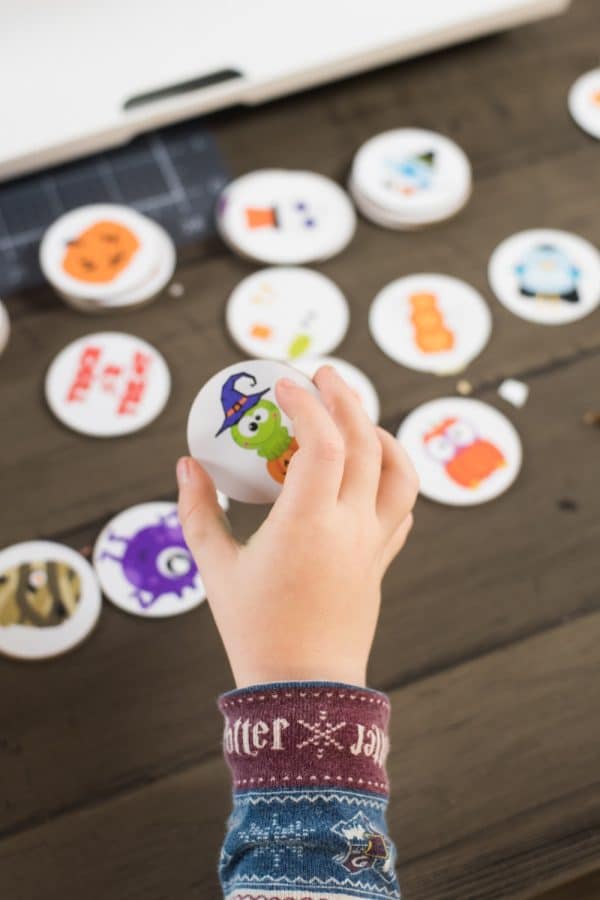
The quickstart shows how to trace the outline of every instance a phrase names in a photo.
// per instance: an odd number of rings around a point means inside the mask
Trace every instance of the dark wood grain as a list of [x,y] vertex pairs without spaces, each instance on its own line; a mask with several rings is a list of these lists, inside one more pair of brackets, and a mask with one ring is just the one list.
[[[472,281],[490,300],[495,327],[490,345],[466,373],[479,397],[497,405],[515,422],[524,440],[525,464],[518,482],[508,494],[481,509],[447,509],[420,500],[412,542],[386,578],[381,624],[372,657],[371,682],[392,692],[395,712],[391,768],[395,786],[390,815],[407,900],[523,898],[600,865],[600,818],[598,693],[600,620],[600,492],[597,487],[599,432],[580,423],[584,410],[599,407],[600,313],[565,328],[543,328],[517,320],[492,299],[486,280],[487,258],[499,239],[520,228],[545,225],[571,229],[599,244],[598,146],[570,123],[564,98],[574,77],[597,63],[600,8],[595,0],[576,0],[568,16],[456,48],[262,107],[217,114],[210,123],[235,173],[266,165],[313,168],[343,180],[357,144],[374,133],[403,123],[433,127],[458,139],[473,160],[477,187],[468,208],[453,221],[416,234],[391,234],[362,221],[350,249],[321,267],[349,296],[353,325],[339,353],[369,373],[380,391],[385,425],[393,432],[406,412],[420,402],[454,391],[456,379],[420,375],[393,365],[372,343],[366,327],[369,301],[385,282],[413,271],[443,271]],[[69,900],[81,897],[148,900],[217,897],[215,862],[228,804],[227,776],[218,755],[220,728],[214,697],[230,685],[230,675],[207,608],[158,624],[128,617],[107,605],[94,638],[65,658],[33,667],[0,660],[0,896]],[[174,496],[173,460],[184,450],[186,413],[198,387],[212,372],[240,358],[224,329],[224,303],[231,289],[253,267],[235,258],[216,240],[184,252],[176,279],[185,286],[184,298],[164,298],[138,312],[94,320],[65,309],[46,288],[8,299],[14,329],[9,347],[0,360],[0,544],[37,536],[57,537],[78,548],[89,546],[108,516],[135,502]],[[52,418],[43,401],[43,376],[48,363],[68,341],[93,330],[114,328],[139,334],[161,348],[173,372],[173,393],[168,409],[150,428],[123,440],[95,441],[70,433]],[[521,412],[505,406],[494,391],[505,375],[521,376],[531,385],[531,399]],[[230,515],[237,534],[249,535],[264,511],[234,504]]]

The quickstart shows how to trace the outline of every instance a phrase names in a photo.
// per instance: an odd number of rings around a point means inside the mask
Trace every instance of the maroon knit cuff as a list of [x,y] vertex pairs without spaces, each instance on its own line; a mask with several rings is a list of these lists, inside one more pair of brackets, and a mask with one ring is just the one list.
[[225,718],[224,754],[231,770],[235,792],[273,788],[290,790],[309,787],[341,788],[387,795],[388,785],[385,763],[389,747],[388,730],[390,707],[388,698],[379,692],[347,685],[330,683],[290,683],[262,685],[231,692],[220,697],[219,706]]

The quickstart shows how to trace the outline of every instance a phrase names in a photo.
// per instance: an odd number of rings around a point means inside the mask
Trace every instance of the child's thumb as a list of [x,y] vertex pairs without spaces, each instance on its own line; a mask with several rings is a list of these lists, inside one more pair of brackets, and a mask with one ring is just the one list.
[[237,553],[238,545],[228,530],[225,518],[217,498],[216,490],[211,478],[199,464],[191,457],[182,457],[177,464],[177,479],[179,487],[179,500],[178,507],[179,517],[187,544],[199,567],[205,583],[212,581],[210,572],[221,573],[231,564],[233,556]]

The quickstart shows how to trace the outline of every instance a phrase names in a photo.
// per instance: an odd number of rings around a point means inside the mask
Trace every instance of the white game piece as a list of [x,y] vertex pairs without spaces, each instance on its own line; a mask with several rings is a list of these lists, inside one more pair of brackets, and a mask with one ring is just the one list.
[[441,374],[455,373],[465,368],[482,350],[489,340],[492,322],[488,305],[479,293],[467,283],[447,275],[433,274],[415,274],[397,280],[388,285],[375,297],[369,312],[369,326],[376,344],[394,361],[413,369]]
[[278,406],[275,394],[275,383],[282,378],[292,380],[318,397],[318,392],[310,380],[296,369],[279,362],[263,360],[248,360],[230,366],[213,376],[203,387],[195,398],[188,418],[187,435],[190,452],[207,470],[220,490],[233,499],[250,503],[273,503],[280,493],[288,465],[297,447],[290,420]]
[[558,325],[581,319],[593,311],[600,301],[600,253],[592,244],[575,234],[551,229],[534,229],[514,234],[500,243],[491,256],[488,269],[489,282],[500,302],[512,312],[526,320],[547,325]]
[[325,354],[335,349],[343,339],[349,325],[349,311],[346,299],[341,291],[329,278],[311,269],[297,267],[283,268],[276,267],[258,271],[244,279],[232,292],[226,308],[226,323],[232,338],[242,350],[254,357],[268,358],[291,361],[301,357]]
[[471,193],[472,181],[471,167],[468,159],[459,146],[444,136],[434,132],[416,128],[402,128],[379,134],[365,143],[358,151],[353,161],[349,184],[352,195],[364,215],[385,227],[400,228],[414,228],[448,218],[458,212],[466,203]]
[[95,204],[74,209],[57,219],[45,233],[40,246],[40,264],[45,277],[63,295],[100,302],[110,297],[129,293],[146,279],[160,250],[157,246],[158,227],[144,216],[125,206],[110,204]]
[[98,582],[92,567],[79,553],[61,544],[47,541],[32,541],[14,545],[0,551],[0,653],[18,659],[28,660],[45,659],[57,656],[79,645],[95,627],[101,610],[101,597]]
[[45,384],[46,398],[51,409],[58,419],[73,430],[96,437],[112,437],[134,432],[148,425],[164,408],[170,392],[170,374],[165,360],[157,350],[145,341],[128,334],[113,332],[104,332],[84,336],[70,344],[59,353],[48,369]]
[[592,137],[600,140],[600,68],[597,68],[579,77],[572,86],[569,93],[568,102],[570,113],[577,124]]
[[356,225],[356,216],[351,201],[341,187],[325,176],[311,172],[267,169],[256,171],[243,176],[228,184],[220,196],[217,208],[217,225],[224,240],[237,252],[244,256],[273,265],[297,265],[330,258],[343,250],[353,237]]
[[3,303],[0,300],[0,354],[3,352],[8,342],[10,334],[10,322],[7,310]]
[[345,360],[334,357],[309,357],[294,361],[293,365],[312,379],[319,368],[326,365],[332,366],[347,383],[350,388],[358,395],[368,416],[374,424],[378,423],[380,415],[380,401],[375,387],[372,382],[362,370]]
[[435,400],[419,406],[403,422],[397,435],[412,460],[420,480],[420,491],[424,496],[443,504],[462,506],[474,505],[490,501],[507,490],[517,477],[522,461],[522,450],[519,435],[509,420],[494,408],[477,400],[458,397],[449,397]]
[[510,378],[503,381],[498,388],[498,394],[505,400],[518,408],[522,408],[527,401],[529,394],[529,386],[523,382],[515,379]]
[[[158,618],[174,616],[189,611],[202,603],[206,595],[198,569],[185,541],[178,518],[176,503],[152,502],[138,505],[125,510],[113,518],[100,533],[94,548],[93,563],[103,591],[107,598],[126,612],[143,617]],[[223,508],[227,509],[227,499],[220,495],[219,499]]]

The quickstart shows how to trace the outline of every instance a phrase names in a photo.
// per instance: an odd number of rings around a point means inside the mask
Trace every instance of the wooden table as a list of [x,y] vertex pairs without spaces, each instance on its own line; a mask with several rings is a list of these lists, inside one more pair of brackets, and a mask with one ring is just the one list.
[[[477,396],[501,407],[517,425],[525,447],[525,466],[514,489],[488,506],[462,510],[419,501],[413,538],[388,575],[370,675],[371,684],[390,692],[394,709],[390,825],[399,850],[400,874],[407,900],[522,898],[592,869],[600,864],[600,548],[599,431],[581,424],[583,411],[600,408],[600,312],[569,327],[545,328],[516,319],[492,298],[485,280],[488,256],[502,237],[526,227],[549,226],[570,229],[600,244],[600,146],[578,130],[567,115],[566,92],[576,76],[597,64],[600,8],[596,0],[577,0],[567,16],[395,66],[253,110],[234,110],[214,116],[210,122],[234,173],[269,165],[316,169],[343,181],[356,146],[374,133],[400,125],[432,126],[463,145],[474,165],[476,188],[468,208],[455,220],[417,234],[392,234],[362,221],[351,248],[321,267],[349,296],[353,323],[339,354],[363,368],[377,382],[385,426],[393,431],[411,407],[454,390],[456,379],[428,376],[397,367],[374,346],[367,331],[367,308],[376,291],[393,278],[416,271],[442,271],[468,280],[489,296],[494,322],[492,342],[467,373]],[[0,896],[17,900],[187,900],[219,896],[215,868],[229,802],[229,783],[219,750],[221,725],[214,698],[232,683],[207,607],[159,624],[129,617],[106,604],[98,629],[87,643],[67,657],[39,666],[0,660]],[[239,358],[224,329],[224,301],[235,284],[252,269],[215,241],[187,251],[176,276],[186,290],[182,299],[165,297],[144,310],[95,322],[65,308],[47,288],[8,300],[14,334],[0,364],[2,507],[0,545],[44,535],[84,549],[110,515],[138,501],[174,497],[174,461],[185,449],[185,419],[191,400],[208,375]],[[47,411],[41,394],[45,368],[65,343],[99,326],[135,332],[160,347],[173,372],[170,406],[150,428],[124,440],[96,441],[67,432]],[[509,409],[495,394],[499,382],[508,375],[524,379],[532,388],[523,410]],[[234,504],[230,517],[237,534],[248,535],[262,512]]]

